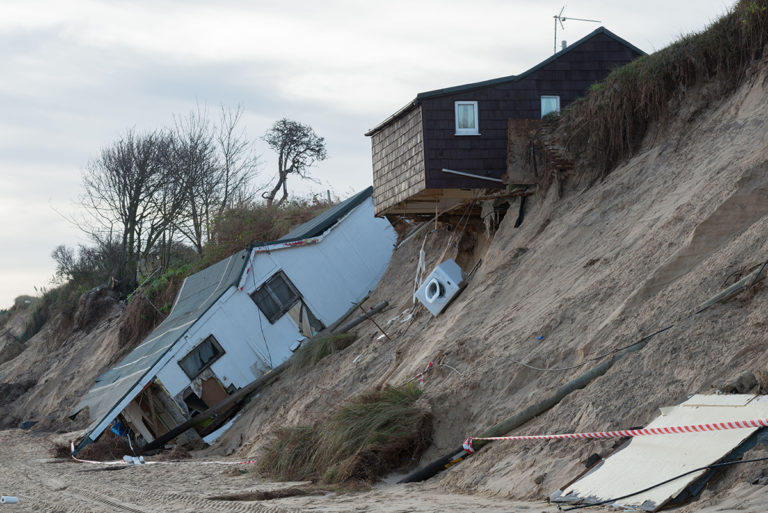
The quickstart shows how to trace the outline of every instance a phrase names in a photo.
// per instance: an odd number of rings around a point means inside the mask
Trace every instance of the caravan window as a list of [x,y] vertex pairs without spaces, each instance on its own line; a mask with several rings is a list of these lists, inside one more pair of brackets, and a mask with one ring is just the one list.
[[300,298],[299,293],[284,273],[280,271],[267,280],[264,284],[251,294],[252,299],[263,313],[270,323],[274,323],[288,311]]
[[213,335],[210,335],[199,345],[178,362],[190,379],[197,377],[204,369],[208,367],[221,356],[225,353]]

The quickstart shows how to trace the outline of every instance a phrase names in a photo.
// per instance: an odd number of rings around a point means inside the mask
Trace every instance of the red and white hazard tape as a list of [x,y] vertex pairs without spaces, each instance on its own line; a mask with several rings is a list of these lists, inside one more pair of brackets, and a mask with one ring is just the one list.
[[533,435],[510,436],[502,437],[470,437],[465,440],[463,447],[466,452],[471,454],[475,452],[472,442],[475,440],[492,441],[537,440],[564,439],[605,439],[631,437],[652,435],[681,434],[763,427],[768,427],[768,419],[757,419],[706,424],[625,430],[598,432],[561,434]]
[[420,385],[424,385],[425,381],[425,376],[428,371],[433,367],[433,362],[431,361],[430,360],[424,370],[415,376],[408,380],[407,384],[408,383],[418,380]]

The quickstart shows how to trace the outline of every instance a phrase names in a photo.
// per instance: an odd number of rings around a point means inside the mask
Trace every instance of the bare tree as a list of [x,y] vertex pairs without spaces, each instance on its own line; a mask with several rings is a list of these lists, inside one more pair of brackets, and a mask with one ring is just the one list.
[[198,254],[202,255],[204,245],[207,240],[207,228],[220,203],[219,171],[213,133],[206,112],[199,110],[190,112],[186,118],[176,118],[171,145],[170,164],[182,185],[184,201],[184,210],[176,225],[179,232],[192,243]]
[[217,217],[221,216],[225,208],[229,208],[236,204],[253,200],[251,185],[257,173],[259,159],[253,150],[252,144],[246,136],[244,130],[240,128],[240,124],[243,112],[242,107],[238,105],[235,109],[227,109],[222,106],[216,141],[217,141],[222,170],[222,200],[217,213]]
[[131,130],[109,147],[103,149],[99,158],[89,164],[83,176],[84,191],[81,202],[102,230],[100,234],[98,226],[90,228],[90,233],[97,238],[108,232],[110,238],[115,230],[120,247],[120,268],[116,276],[121,290],[127,291],[135,286],[137,278],[137,268],[140,257],[147,254],[172,220],[158,210],[156,200],[157,194],[169,178],[166,165],[169,139],[166,134],[155,132],[139,135]]
[[179,219],[176,228],[190,242],[202,257],[204,245],[210,241],[210,229],[214,219],[236,200],[250,197],[249,188],[257,169],[257,158],[253,153],[251,143],[246,138],[239,125],[242,114],[242,108],[228,110],[222,107],[220,124],[216,127],[210,122],[204,109],[190,112],[187,117],[176,120],[172,139],[171,165],[184,189],[185,204],[183,216]]
[[[327,156],[324,139],[318,136],[311,127],[289,119],[283,118],[275,123],[266,133],[263,139],[278,156],[278,180],[274,187],[261,196],[267,200],[267,206],[282,204],[288,198],[287,179],[290,174],[295,174],[303,178],[308,178],[307,171],[315,162],[325,160]],[[282,194],[279,200],[275,203],[275,197],[282,188]]]
[[[157,267],[166,268],[174,256],[181,254],[179,242],[185,239],[191,242],[198,255],[202,256],[205,244],[210,241],[212,224],[228,206],[253,196],[250,186],[257,169],[257,158],[239,125],[243,111],[239,108],[230,110],[222,108],[220,125],[210,123],[204,110],[198,108],[186,117],[176,119],[174,129],[140,134],[132,130],[101,151],[100,156],[88,165],[83,175],[83,193],[80,201],[90,219],[78,225],[101,247],[99,241],[117,241],[120,251],[119,268],[115,275],[121,290],[126,293],[136,287],[139,271],[150,271]],[[57,248],[55,258],[60,265],[60,277],[67,277],[76,256],[65,248]]]

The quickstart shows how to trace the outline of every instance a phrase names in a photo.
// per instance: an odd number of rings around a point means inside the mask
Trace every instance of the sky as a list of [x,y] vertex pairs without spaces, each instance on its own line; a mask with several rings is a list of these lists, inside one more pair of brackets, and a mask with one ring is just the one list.
[[[71,219],[80,217],[81,175],[87,164],[128,129],[153,130],[171,126],[174,118],[202,106],[213,114],[222,106],[244,108],[243,126],[261,156],[258,182],[265,185],[275,174],[275,159],[260,138],[275,120],[286,117],[312,126],[325,139],[329,158],[311,170],[316,182],[288,182],[290,192],[303,195],[331,192],[343,198],[372,184],[370,142],[363,134],[414,98],[418,92],[521,73],[553,54],[553,17],[564,5],[563,0],[386,0],[294,0],[271,1],[133,0],[0,0],[0,303],[0,309],[12,306],[15,297],[50,287],[55,265],[50,256],[55,246],[87,242],[81,230]],[[600,24],[567,19],[557,39],[574,42],[601,25],[650,54],[685,34],[700,31],[728,10],[733,1],[713,0],[615,1],[571,0],[562,15],[600,20]]]

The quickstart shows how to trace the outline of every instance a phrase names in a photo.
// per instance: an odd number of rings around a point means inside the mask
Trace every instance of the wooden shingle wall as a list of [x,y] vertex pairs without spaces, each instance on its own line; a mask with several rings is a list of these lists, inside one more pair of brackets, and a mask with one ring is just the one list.
[[379,215],[388,208],[412,196],[425,188],[425,173],[421,107],[418,106],[380,131],[372,135],[373,192],[374,214]]
[[[426,168],[426,186],[431,189],[448,188],[482,188],[495,186],[492,182],[448,174],[440,171],[445,168],[498,178],[506,171],[508,118],[540,119],[540,98],[543,94],[560,96],[561,109],[585,94],[591,85],[603,79],[613,68],[625,64],[638,56],[638,53],[605,34],[598,34],[541,67],[518,79],[422,99]],[[480,135],[455,135],[454,101],[478,101]]]

